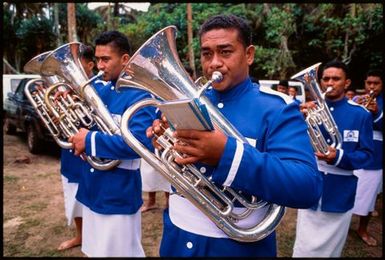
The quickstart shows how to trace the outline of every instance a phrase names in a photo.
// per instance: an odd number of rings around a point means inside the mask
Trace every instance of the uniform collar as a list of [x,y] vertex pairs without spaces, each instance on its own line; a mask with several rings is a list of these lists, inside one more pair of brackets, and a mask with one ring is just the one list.
[[252,87],[252,83],[249,77],[246,78],[246,79],[237,85],[230,89],[225,91],[220,92],[213,89],[213,92],[218,101],[226,101],[231,100],[236,98],[246,91],[251,85]]
[[343,97],[343,98],[337,101],[334,101],[326,99],[326,104],[327,102],[328,106],[332,106],[336,107],[341,105],[347,102],[348,99],[345,97]]
[[110,83],[112,86],[116,86],[116,84],[117,80],[111,80]]

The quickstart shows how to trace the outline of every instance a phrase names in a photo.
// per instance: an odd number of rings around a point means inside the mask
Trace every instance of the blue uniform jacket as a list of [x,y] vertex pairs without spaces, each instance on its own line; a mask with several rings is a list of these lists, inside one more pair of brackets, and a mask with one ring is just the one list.
[[[307,132],[307,127],[297,103],[293,102],[291,98],[270,89],[260,87],[248,78],[244,81],[226,92],[218,92],[213,89],[207,91],[206,95],[219,110],[237,129],[251,143],[241,143],[232,137],[228,138],[222,157],[216,167],[212,167],[202,164],[197,164],[198,169],[212,175],[212,180],[219,185],[226,185],[238,190],[242,190],[244,194],[254,195],[266,201],[289,207],[300,208],[308,208],[320,199],[322,188],[322,178],[317,168],[314,155]],[[276,256],[276,249],[275,232],[260,241],[249,243],[242,243],[226,238],[220,238],[208,237],[191,233],[177,228],[172,224],[166,210],[164,220],[164,229],[160,252],[160,256],[263,256],[268,257]]]
[[[329,212],[335,212],[340,213],[345,212],[352,208],[354,204],[357,182],[358,178],[353,174],[353,170],[365,167],[372,158],[373,154],[372,127],[372,118],[369,112],[361,106],[352,101],[348,101],[345,97],[341,100],[333,102],[326,100],[328,106],[341,134],[343,140],[341,148],[337,150],[337,155],[334,161],[330,165],[324,162],[318,161],[319,170],[323,173],[324,184],[320,207],[322,211]],[[318,203],[311,208],[315,209],[318,207]]]
[[314,155],[307,132],[307,127],[296,103],[292,102],[291,98],[265,88],[260,88],[247,79],[238,86],[224,93],[213,90],[206,94],[214,105],[223,104],[219,110],[238,130],[242,135],[257,144],[242,144],[232,137],[228,138],[221,160],[213,170],[212,175],[213,179],[216,183],[238,189],[272,203],[295,208],[307,208],[319,199],[322,185],[321,177],[317,171]]
[[72,149],[61,149],[61,174],[67,178],[69,183],[79,183],[81,175],[83,164],[85,163],[79,156],[75,156]]
[[[119,159],[123,161],[119,166],[111,170],[101,171],[92,168],[90,164],[85,163],[83,167],[82,176],[79,186],[76,198],[86,206],[96,213],[105,214],[135,214],[143,202],[142,197],[140,170],[140,158],[138,154],[124,142],[123,138],[119,135],[113,135],[111,136],[100,131],[90,131],[86,137],[86,154],[108,159]],[[125,110],[138,101],[147,98],[151,97],[147,92],[136,89],[123,89],[120,93],[116,92],[114,88],[115,82],[110,82],[106,85],[94,84],[95,89],[115,120],[120,125],[121,116]],[[152,123],[155,118],[155,107],[148,107],[138,111],[129,122],[129,127],[134,136],[149,149],[153,149],[151,144],[151,140],[146,137],[145,131]]]

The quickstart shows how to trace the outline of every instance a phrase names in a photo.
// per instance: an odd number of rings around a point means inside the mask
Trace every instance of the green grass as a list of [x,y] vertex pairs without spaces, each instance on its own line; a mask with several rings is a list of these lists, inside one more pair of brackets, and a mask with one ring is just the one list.
[[36,212],[44,210],[48,205],[47,203],[43,202],[38,202],[34,203],[26,207],[26,209],[31,210]]
[[5,183],[16,183],[19,179],[19,177],[10,175],[7,175],[3,176],[3,179]]

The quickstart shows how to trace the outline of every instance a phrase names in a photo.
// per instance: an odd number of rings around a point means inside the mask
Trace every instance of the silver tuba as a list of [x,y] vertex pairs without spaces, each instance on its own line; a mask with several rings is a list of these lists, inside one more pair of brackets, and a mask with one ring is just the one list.
[[[78,132],[80,127],[90,128],[96,124],[105,132],[109,134],[120,133],[119,127],[116,125],[108,111],[94,90],[89,84],[101,75],[98,75],[90,79],[86,75],[81,64],[79,56],[82,44],[78,43],[70,43],[62,46],[53,51],[49,52],[41,62],[39,69],[32,69],[40,74],[49,86],[43,89],[39,96],[44,95],[44,100],[38,103],[43,103],[48,113],[49,117],[56,118],[56,128],[48,128],[53,136],[55,140],[62,148],[67,149],[72,148],[72,144],[66,141],[67,138]],[[121,162],[118,160],[113,160],[103,159],[93,156],[86,156],[82,155],[93,168],[100,170],[108,170],[117,166]],[[63,91],[66,90],[70,92],[66,97],[60,96],[57,101],[54,97],[55,91]],[[37,63],[32,60],[25,66],[30,71]],[[31,97],[36,101],[36,95],[32,93]]]
[[[323,94],[317,82],[317,71],[321,63],[317,63],[305,69],[290,78],[296,80],[297,80],[303,83],[310,92],[311,96],[314,99],[316,107],[308,109],[305,120],[307,124],[308,128],[307,130],[314,150],[322,153],[326,155],[329,154],[328,146],[336,148],[340,148],[342,144],[342,138],[337,126],[325,100],[325,95],[333,89],[330,86]],[[326,139],[331,139],[331,144],[327,143]]]
[[[159,152],[159,156],[150,151],[133,136],[129,129],[125,127],[133,114],[138,110],[147,106],[158,106],[161,102],[157,99],[147,99],[138,102],[125,111],[122,117],[121,132],[127,144],[152,166],[156,169],[176,188],[177,192],[181,194],[192,203],[210,219],[225,233],[232,239],[244,242],[254,242],[264,238],[274,231],[284,214],[284,207],[268,203],[254,197],[247,199],[241,193],[225,186],[219,188],[193,165],[177,165],[174,160],[179,154],[172,150],[172,145],[175,141],[172,136],[170,127],[166,130],[164,134],[158,138],[158,142],[164,148]],[[186,98],[199,98],[201,102],[205,104],[215,127],[223,131],[226,135],[234,137],[238,140],[244,142],[248,142],[211,103],[207,97],[200,94],[215,81],[219,81],[223,78],[219,72],[213,73],[213,77],[199,89],[184,69],[177,54],[175,38],[176,34],[176,26],[170,26],[161,30],[144,43],[132,57],[118,79],[116,87],[134,87],[148,91],[163,101],[167,101]],[[265,213],[262,220],[248,227],[240,227],[237,222],[248,217],[258,209]],[[234,209],[235,201],[246,207],[242,212],[236,213]]]

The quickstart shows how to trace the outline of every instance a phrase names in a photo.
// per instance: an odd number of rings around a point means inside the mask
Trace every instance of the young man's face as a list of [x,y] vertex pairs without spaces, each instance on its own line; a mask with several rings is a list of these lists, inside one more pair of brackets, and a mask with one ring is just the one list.
[[241,43],[238,38],[238,31],[235,29],[214,29],[204,33],[201,37],[201,62],[204,75],[209,79],[214,71],[218,71],[222,73],[223,79],[221,82],[212,84],[215,90],[224,91],[233,87],[247,78],[249,71],[249,67],[252,63],[254,58],[254,52],[255,48],[251,45],[246,48]]
[[348,91],[346,91],[345,96],[350,100],[352,100],[355,95],[355,92],[350,90]]
[[342,99],[345,95],[345,90],[349,87],[351,82],[350,79],[347,79],[345,74],[343,70],[339,68],[331,67],[324,70],[322,75],[321,82],[321,87],[324,92],[328,87],[332,87],[332,91],[326,94],[326,97],[331,100],[338,100]]
[[289,88],[288,91],[288,95],[292,97],[296,97],[297,92],[295,88]]
[[95,57],[97,62],[97,66],[98,70],[104,71],[103,80],[108,81],[112,81],[117,80],[122,70],[127,63],[129,59],[129,55],[125,54],[121,55],[116,48],[115,48],[110,44],[105,45],[96,45],[95,52]]
[[288,94],[288,90],[286,86],[280,85],[277,86],[277,91],[285,94]]
[[369,94],[372,89],[376,97],[377,96],[380,94],[380,93],[382,89],[383,85],[383,83],[380,77],[374,76],[368,76],[365,81],[365,89],[368,94]]

